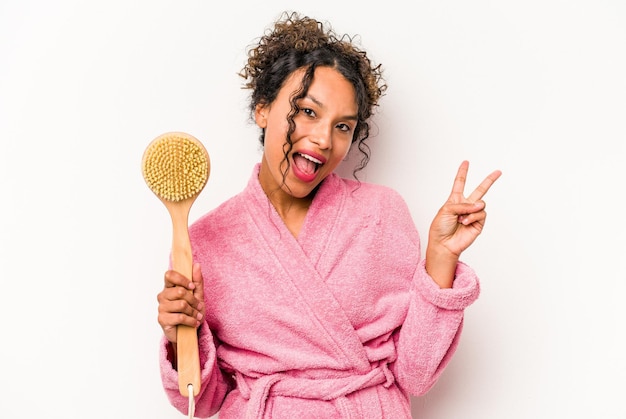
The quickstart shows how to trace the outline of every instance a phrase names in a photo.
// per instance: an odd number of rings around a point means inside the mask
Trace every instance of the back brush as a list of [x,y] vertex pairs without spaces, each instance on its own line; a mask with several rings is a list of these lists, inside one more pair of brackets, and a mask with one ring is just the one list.
[[[171,217],[173,233],[171,256],[172,269],[192,280],[192,251],[188,228],[189,212],[194,202],[208,181],[210,170],[210,161],[208,153],[200,141],[189,134],[182,132],[168,132],[157,137],[149,144],[144,153],[142,161],[142,171],[144,179],[151,190],[165,205]],[[179,378],[179,392],[190,400],[200,392],[200,374],[198,340],[196,328],[180,325],[177,328],[177,367]]]

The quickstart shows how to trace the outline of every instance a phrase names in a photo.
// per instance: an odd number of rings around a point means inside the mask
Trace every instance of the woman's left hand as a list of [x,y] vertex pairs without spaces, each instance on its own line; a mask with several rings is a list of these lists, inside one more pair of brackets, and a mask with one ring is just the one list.
[[475,190],[467,198],[463,195],[469,166],[469,161],[463,161],[458,170],[451,193],[448,199],[438,212],[431,225],[429,235],[430,245],[440,244],[457,257],[470,246],[482,231],[486,218],[485,203],[482,199],[492,185],[501,175],[501,171],[495,171],[485,178]]
[[469,161],[463,161],[460,166],[456,175],[450,196],[444,205],[439,210],[430,227],[428,244],[426,256],[426,269],[442,286],[451,285],[452,278],[444,279],[442,284],[433,274],[437,272],[453,273],[453,269],[462,252],[470,246],[482,231],[486,218],[485,203],[482,199],[493,184],[500,177],[501,172],[497,170],[488,175],[468,197],[463,196],[469,165]]

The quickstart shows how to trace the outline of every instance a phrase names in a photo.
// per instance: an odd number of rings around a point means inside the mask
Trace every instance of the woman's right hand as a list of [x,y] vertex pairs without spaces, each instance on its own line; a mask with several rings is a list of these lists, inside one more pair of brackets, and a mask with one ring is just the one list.
[[192,272],[192,281],[176,271],[168,270],[164,276],[164,289],[157,295],[158,305],[158,321],[166,337],[171,343],[175,344],[177,340],[176,333],[177,326],[182,324],[193,327],[198,327],[204,318],[205,314],[205,306],[203,294],[203,280],[201,270],[199,264],[194,264]]

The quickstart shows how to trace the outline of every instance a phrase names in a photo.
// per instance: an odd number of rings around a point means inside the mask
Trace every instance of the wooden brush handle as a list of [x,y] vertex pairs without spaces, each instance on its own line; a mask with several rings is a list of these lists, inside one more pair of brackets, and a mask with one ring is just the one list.
[[[156,137],[146,149],[142,158],[142,172],[148,186],[164,204],[170,214],[173,226],[173,243],[171,251],[171,268],[193,281],[192,249],[189,236],[188,219],[191,207],[198,195],[203,190],[210,173],[210,162],[208,153],[200,141],[189,134],[182,132],[169,132]],[[200,390],[200,372],[197,328],[181,325],[177,327],[177,365],[180,393],[190,399],[190,406],[194,396],[198,395]],[[193,386],[193,391],[188,390],[189,385]]]
[[[200,387],[200,373],[198,341],[196,328],[183,325],[177,326],[177,368],[179,379],[179,391],[184,397],[189,397],[188,385],[193,384],[193,395],[195,396],[199,393]],[[175,208],[168,206],[172,220],[173,230],[172,257],[172,268],[192,281],[192,268],[193,264],[191,247],[188,230],[188,208],[179,205]]]

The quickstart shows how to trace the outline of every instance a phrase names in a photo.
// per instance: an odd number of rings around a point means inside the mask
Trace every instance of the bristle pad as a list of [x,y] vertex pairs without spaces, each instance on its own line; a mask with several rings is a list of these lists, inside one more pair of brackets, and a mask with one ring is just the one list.
[[176,202],[189,198],[199,193],[205,185],[208,179],[208,161],[204,150],[197,144],[188,138],[173,135],[163,137],[155,142],[146,150],[143,163],[143,174],[146,182],[152,191],[161,198],[169,201]]

